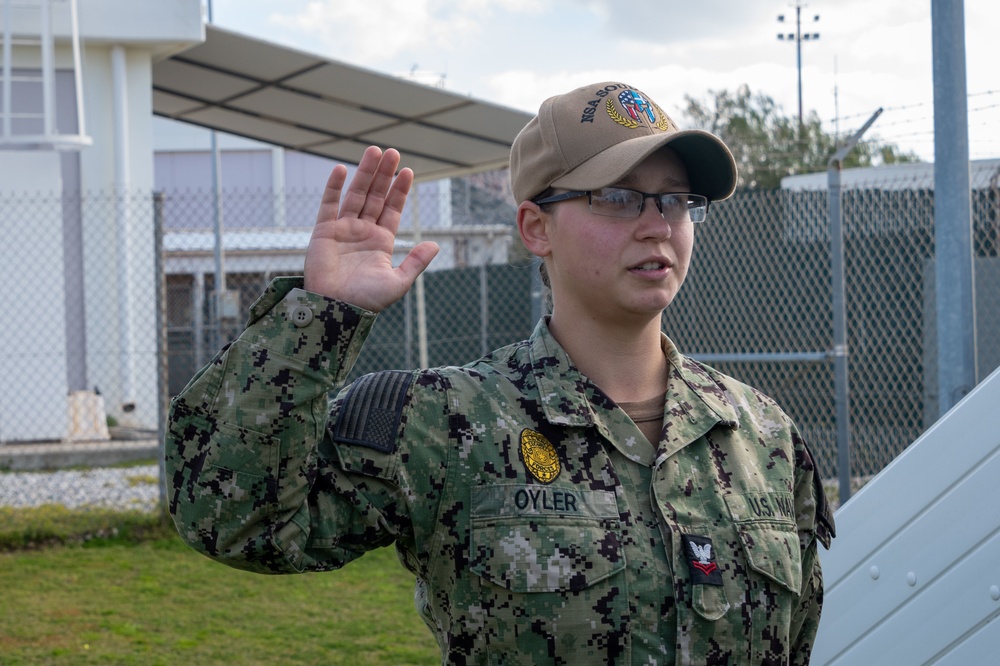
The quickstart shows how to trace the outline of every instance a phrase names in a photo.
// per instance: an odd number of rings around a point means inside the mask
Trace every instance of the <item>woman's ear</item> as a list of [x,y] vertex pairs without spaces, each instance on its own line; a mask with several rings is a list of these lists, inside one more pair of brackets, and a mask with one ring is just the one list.
[[530,201],[523,201],[517,209],[517,223],[521,239],[526,248],[534,255],[540,257],[548,256],[551,251],[551,243],[549,237],[551,215],[542,210],[538,205]]

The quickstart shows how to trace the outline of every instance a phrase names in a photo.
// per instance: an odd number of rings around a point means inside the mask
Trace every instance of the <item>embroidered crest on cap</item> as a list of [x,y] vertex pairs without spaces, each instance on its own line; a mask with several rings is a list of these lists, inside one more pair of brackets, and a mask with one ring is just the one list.
[[669,120],[659,106],[646,99],[641,92],[633,90],[626,90],[618,95],[618,100],[622,107],[628,115],[627,117],[618,112],[615,107],[614,100],[610,97],[606,102],[606,108],[609,115],[615,122],[631,129],[638,128],[643,117],[652,125],[663,132],[671,128]]
[[555,446],[541,434],[530,429],[524,429],[521,434],[520,450],[525,465],[529,472],[539,481],[543,483],[550,483],[558,476],[561,470],[561,464]]
[[722,586],[723,582],[711,539],[707,537],[694,535],[682,535],[682,546],[689,565],[693,584],[701,584]]

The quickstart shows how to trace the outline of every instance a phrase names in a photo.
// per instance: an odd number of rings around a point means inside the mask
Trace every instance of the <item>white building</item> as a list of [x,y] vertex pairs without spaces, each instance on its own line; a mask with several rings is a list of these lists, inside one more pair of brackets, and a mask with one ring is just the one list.
[[[157,285],[154,191],[205,179],[207,132],[177,135],[168,146],[156,115],[257,140],[222,144],[230,170],[252,187],[267,167],[266,186],[273,195],[285,180],[310,180],[334,160],[352,163],[367,144],[396,146],[424,189],[448,188],[430,181],[497,168],[505,162],[511,141],[529,115],[205,26],[201,0],[0,0],[1,41],[0,131],[0,275],[4,286],[0,307],[0,442],[65,439],[70,430],[67,395],[99,387],[107,412],[124,425],[155,428],[160,412]],[[288,196],[271,196],[266,210],[257,210],[258,221],[270,232],[245,245],[247,226],[228,219],[224,244],[240,249],[228,256],[227,270],[243,270],[267,253],[282,257],[289,268],[302,266],[289,244],[302,248],[303,217],[287,205]],[[437,196],[438,211],[421,207],[423,238],[449,233],[440,267],[487,259],[506,249],[486,232],[439,227],[446,200]],[[168,235],[165,272],[203,277],[214,270],[212,226]],[[167,229],[178,216],[168,197],[162,206]]]
[[[72,36],[74,2],[4,0],[4,71],[9,73],[2,90],[8,91],[0,165],[0,217],[6,241],[0,245],[0,272],[5,288],[0,296],[0,312],[21,314],[0,325],[0,440],[60,439],[67,435],[67,396],[70,391],[100,387],[110,408],[122,421],[156,425],[158,405],[156,381],[137,381],[137,377],[156,378],[155,354],[121,353],[117,350],[156,349],[156,319],[144,294],[153,289],[152,200],[135,201],[136,193],[151,193],[153,184],[151,84],[153,62],[204,40],[201,0],[83,0],[78,13],[79,61],[74,64]],[[120,200],[111,212],[74,204],[81,192]],[[41,78],[48,66],[54,75],[49,95]],[[46,25],[52,25],[52,42],[43,39]],[[74,79],[82,64],[81,86]],[[146,242],[123,242],[145,235]]]

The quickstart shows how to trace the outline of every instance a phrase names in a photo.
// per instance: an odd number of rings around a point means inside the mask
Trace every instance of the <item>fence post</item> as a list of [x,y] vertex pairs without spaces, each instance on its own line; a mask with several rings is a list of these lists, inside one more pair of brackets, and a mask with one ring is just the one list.
[[974,268],[973,263],[967,92],[963,1],[931,0],[932,32],[935,154],[934,177],[935,279],[937,320],[938,419],[963,398],[977,384],[977,365]]
[[834,368],[836,431],[839,489],[839,498],[841,506],[851,497],[850,416],[849,401],[848,346],[847,342],[844,249],[844,240],[841,204],[841,165],[839,159],[835,165],[831,164],[828,171],[831,250],[833,329],[833,344],[832,353]]
[[[422,271],[417,277],[414,286],[416,305],[416,315],[419,368],[427,368],[429,364],[429,358],[427,329],[426,300],[424,275]],[[413,194],[411,208],[414,245],[418,244],[422,241],[420,211],[420,194],[415,186]]]
[[833,307],[833,348],[831,352],[834,364],[836,419],[838,462],[839,496],[841,506],[851,497],[849,354],[847,330],[844,242],[841,201],[841,166],[844,159],[882,112],[880,107],[871,117],[828,161],[829,206],[831,249],[831,262]]
[[412,290],[408,290],[403,298],[404,312],[404,367],[411,370],[415,367],[413,359],[413,299]]
[[159,501],[160,511],[166,512],[167,503],[165,460],[165,435],[169,405],[169,367],[166,304],[166,282],[164,256],[164,219],[163,212],[165,195],[161,192],[155,192],[153,196],[154,246],[154,268],[156,284],[155,307],[157,347],[157,391],[159,398],[157,433],[158,432]]
[[489,342],[489,298],[488,275],[486,263],[481,263],[479,269],[480,297],[480,355],[485,356],[490,352]]

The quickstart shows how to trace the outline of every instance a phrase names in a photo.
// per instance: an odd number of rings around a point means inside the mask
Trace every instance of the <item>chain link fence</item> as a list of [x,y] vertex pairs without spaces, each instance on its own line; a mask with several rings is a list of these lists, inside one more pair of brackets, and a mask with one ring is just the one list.
[[[36,195],[0,200],[0,220],[4,236],[0,272],[5,289],[0,302],[0,444],[93,437],[92,414],[74,413],[74,393],[99,394],[111,426],[157,431],[167,395],[175,395],[220,346],[239,333],[249,305],[274,276],[300,274],[319,191],[273,195],[269,192],[226,192],[222,202],[224,214],[223,255],[215,255],[215,197],[205,191],[162,195],[54,197]],[[828,198],[825,188],[742,192],[711,207],[708,222],[697,228],[694,260],[684,289],[664,315],[664,329],[683,351],[773,396],[801,427],[828,479],[838,476],[832,337],[833,326]],[[863,480],[880,471],[937,418],[934,286],[934,198],[925,176],[910,175],[892,180],[844,185],[843,198],[850,375],[851,476]],[[378,369],[464,363],[529,335],[542,309],[536,270],[516,239],[515,212],[498,178],[420,185],[398,236],[402,253],[418,239],[439,241],[443,251],[421,286],[381,315],[353,375]],[[1000,168],[974,179],[973,221],[980,380],[1000,364]],[[218,275],[225,275],[224,296],[216,298]]]
[[106,433],[107,423],[93,419],[98,401],[107,405],[111,426],[155,429],[161,412],[160,385],[162,351],[158,339],[161,323],[158,273],[161,267],[153,197],[148,194],[123,195],[91,194],[72,196],[37,194],[6,195],[0,199],[0,281],[5,287],[0,293],[0,443],[94,438]]
[[[838,476],[834,385],[831,250],[827,190],[744,191],[712,207],[710,223],[697,228],[695,256],[688,279],[676,302],[665,312],[665,329],[682,349],[774,397],[796,421],[813,448],[825,477]],[[841,192],[845,239],[846,307],[849,358],[850,477],[862,481],[877,473],[938,418],[934,285],[934,197],[925,172],[859,183]],[[1000,366],[1000,196],[997,186],[1000,165],[994,164],[974,181],[972,204],[979,380]]]

